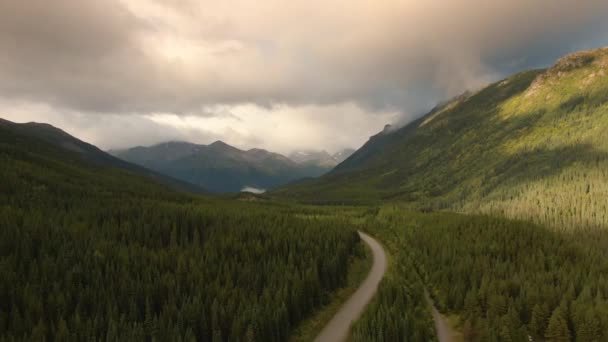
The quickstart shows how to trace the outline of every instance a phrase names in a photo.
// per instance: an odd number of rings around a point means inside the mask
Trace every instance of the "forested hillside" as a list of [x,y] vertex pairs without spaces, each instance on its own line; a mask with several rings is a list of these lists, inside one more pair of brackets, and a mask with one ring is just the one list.
[[80,140],[72,136],[60,129],[45,123],[37,123],[33,122],[21,124],[16,123],[2,119],[0,119],[0,129],[2,129],[2,133],[7,135],[6,139],[13,139],[9,142],[25,145],[22,147],[30,146],[32,140],[49,145],[54,146],[56,151],[55,157],[62,158],[67,160],[76,156],[79,159],[97,167],[119,169],[137,175],[146,177],[155,181],[166,185],[177,190],[198,193],[206,193],[204,189],[196,185],[175,179],[170,177],[130,163],[126,162],[111,155],[90,144]]
[[317,180],[297,184],[275,192],[279,196],[317,203],[376,203],[380,201],[410,202],[414,208],[443,209],[504,215],[509,217],[527,219],[557,227],[604,227],[608,225],[608,141],[605,137],[608,132],[608,48],[577,53],[564,57],[549,69],[523,72],[491,85],[475,93],[466,93],[436,108],[424,117],[400,129],[383,132],[372,138],[366,145],[329,174]]
[[460,322],[457,327],[462,333],[465,341],[608,341],[608,237],[603,231],[581,230],[575,232],[556,232],[531,223],[485,216],[474,216],[449,213],[423,213],[409,212],[398,206],[386,205],[381,210],[368,212],[369,221],[367,225],[370,232],[384,241],[395,262],[381,287],[378,298],[372,304],[369,311],[353,330],[357,341],[392,341],[394,336],[402,336],[411,330],[423,334],[428,310],[424,303],[423,285],[427,289],[442,312],[457,315]]
[[345,283],[349,256],[360,251],[359,238],[345,220],[287,206],[215,200],[181,194],[122,169],[90,163],[76,152],[70,152],[38,139],[0,126],[0,340],[29,340],[128,341],[149,340],[172,341],[284,341],[295,325],[326,301],[333,290]]

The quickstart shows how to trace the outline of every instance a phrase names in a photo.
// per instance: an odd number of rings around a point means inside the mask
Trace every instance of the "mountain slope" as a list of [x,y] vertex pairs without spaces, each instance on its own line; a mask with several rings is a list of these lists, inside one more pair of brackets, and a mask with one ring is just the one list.
[[243,151],[220,141],[208,145],[200,145],[184,142],[169,142],[147,147],[140,147],[119,151],[109,152],[122,159],[142,166],[184,181],[200,185],[214,192],[238,192],[247,187],[252,187],[262,189],[274,188],[302,178],[319,176],[331,169],[315,165],[299,164],[279,154],[260,149],[254,149]]
[[48,124],[29,122],[31,123],[18,124],[4,119],[0,119],[0,129],[2,129],[6,144],[10,141],[6,139],[15,139],[21,141],[27,141],[27,144],[46,144],[56,148],[64,152],[65,157],[71,160],[76,159],[81,159],[85,162],[99,167],[120,169],[134,174],[140,176],[144,176],[152,180],[163,184],[177,190],[198,193],[205,193],[206,191],[199,186],[182,181],[157,173],[134,164],[128,163],[109,154],[92,145],[78,139],[72,136],[60,129]]
[[351,202],[361,203],[384,200],[407,201],[418,207],[498,213],[517,218],[528,218],[558,226],[606,226],[608,222],[608,141],[605,137],[608,132],[608,48],[576,53],[562,58],[550,69],[523,72],[491,85],[473,94],[466,94],[436,108],[425,116],[398,130],[390,130],[374,136],[358,151],[327,175],[316,181],[301,183],[277,192],[278,196],[286,196],[302,200],[344,203]]

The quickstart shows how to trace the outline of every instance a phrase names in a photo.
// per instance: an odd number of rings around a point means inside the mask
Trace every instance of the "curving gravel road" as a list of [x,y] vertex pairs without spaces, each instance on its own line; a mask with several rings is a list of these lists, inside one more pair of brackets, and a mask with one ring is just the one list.
[[433,304],[432,309],[432,313],[435,324],[437,336],[439,342],[453,342],[453,334],[452,330],[441,313],[440,313]]
[[427,301],[431,307],[433,319],[435,323],[436,332],[437,336],[439,342],[453,342],[454,340],[453,336],[455,335],[453,331],[447,322],[445,318],[437,309],[433,301],[427,291],[425,291],[425,296]]
[[325,327],[314,341],[321,342],[338,342],[346,340],[350,330],[351,324],[361,316],[366,306],[376,293],[379,284],[385,273],[387,266],[387,262],[385,253],[382,247],[375,239],[364,233],[358,232],[363,241],[371,248],[373,256],[373,264],[369,274],[362,284],[357,290],[348,300],[339,311]]

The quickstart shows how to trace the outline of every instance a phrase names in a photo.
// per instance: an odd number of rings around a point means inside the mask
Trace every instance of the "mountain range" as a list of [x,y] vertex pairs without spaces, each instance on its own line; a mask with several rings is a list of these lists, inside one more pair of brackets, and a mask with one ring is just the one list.
[[245,190],[256,191],[261,191],[274,188],[301,179],[319,176],[329,171],[353,151],[349,150],[342,151],[333,156],[324,151],[320,152],[311,151],[294,153],[290,155],[291,159],[280,154],[271,152],[261,149],[242,150],[220,141],[207,145],[203,145],[184,142],[168,142],[146,147],[141,146],[123,150],[112,150],[108,152],[124,160],[141,166],[202,187],[216,193],[237,192]]
[[[113,156],[90,144],[80,140],[70,135],[64,131],[51,125],[44,123],[37,123],[33,122],[21,124],[2,119],[0,119],[0,126],[6,139],[13,139],[6,143],[15,144],[15,140],[20,141],[25,145],[32,146],[35,151],[31,151],[32,153],[40,151],[40,146],[49,146],[53,148],[53,154],[56,150],[64,152],[66,158],[76,158],[81,160],[100,169],[119,169],[134,175],[143,177],[165,185],[176,190],[197,193],[206,193],[206,190],[197,185],[185,182],[171,177],[122,160]],[[28,140],[23,141],[24,137]]]
[[608,226],[608,140],[604,138],[608,132],[608,48],[574,53],[562,58],[551,68],[525,71],[501,80],[475,92],[468,92],[440,104],[420,118],[402,127],[388,126],[351,155],[349,150],[334,155],[321,151],[303,151],[292,153],[289,157],[259,149],[241,150],[219,141],[209,145],[173,142],[112,152],[118,159],[49,125],[36,123],[16,124],[3,120],[0,124],[4,129],[33,137],[88,160],[101,167],[114,167],[155,179],[174,188],[216,192],[237,192],[246,188],[273,189],[272,196],[319,204],[365,204],[385,202],[399,202],[423,210],[449,209],[454,211],[496,214],[557,226]]
[[382,201],[396,201],[426,210],[441,209],[498,214],[559,226],[574,225],[605,226],[608,222],[608,118],[608,48],[578,52],[562,58],[553,66],[547,69],[522,72],[490,85],[477,92],[467,93],[441,104],[422,117],[403,127],[387,129],[371,138],[364,146],[326,175],[277,190],[275,195],[316,203],[376,203]]
[[270,152],[260,149],[241,150],[220,141],[207,145],[200,145],[184,142],[169,142],[147,147],[137,147],[129,149],[105,152],[95,146],[75,138],[64,131],[49,124],[31,122],[22,124],[0,119],[0,127],[20,136],[25,136],[55,147],[99,167],[121,169],[153,180],[180,191],[199,193],[213,192],[218,193],[246,191],[259,192],[286,184],[293,181],[319,176],[328,172],[355,151],[346,149],[330,156],[326,151],[311,151],[292,153],[293,160],[280,154]]

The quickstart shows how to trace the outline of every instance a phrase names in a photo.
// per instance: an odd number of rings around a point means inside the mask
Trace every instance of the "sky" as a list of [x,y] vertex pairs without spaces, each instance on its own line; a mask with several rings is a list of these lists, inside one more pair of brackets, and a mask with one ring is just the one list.
[[357,148],[388,123],[405,124],[431,109],[436,103],[526,69],[548,66],[566,53],[608,45],[608,0],[520,0],[498,1],[476,0],[366,0],[222,0],[0,0],[0,117],[17,122],[48,122],[104,149],[121,148],[178,140],[207,144],[219,139],[243,149],[262,148],[283,153],[299,150],[326,150],[334,152],[344,148]]

